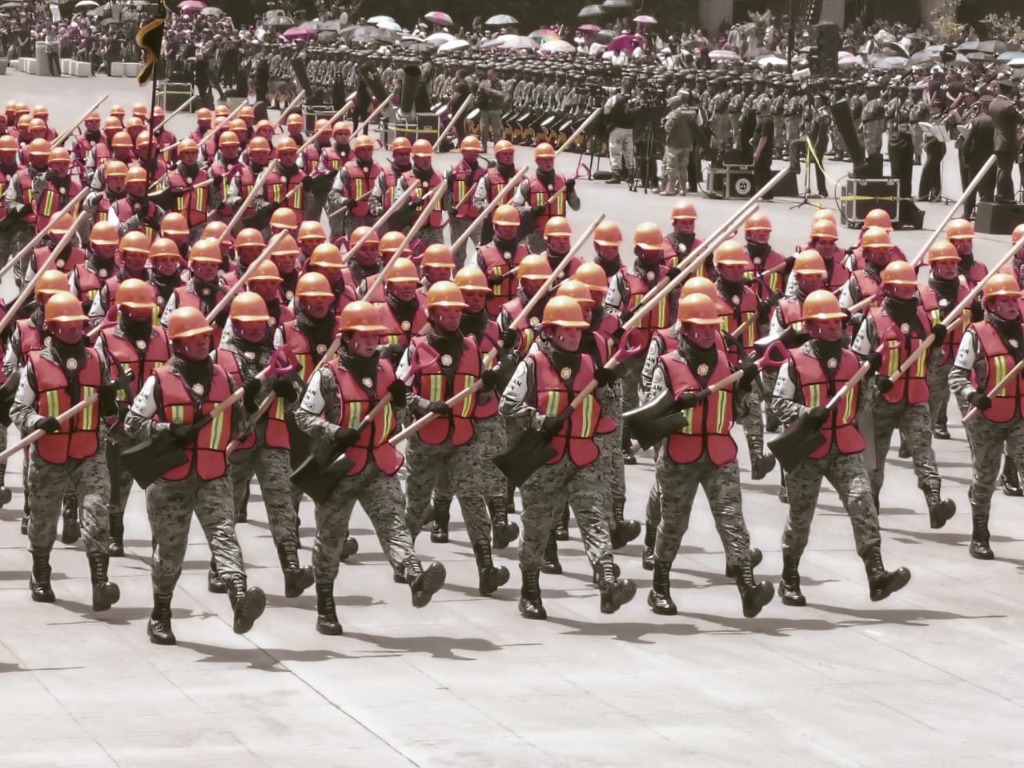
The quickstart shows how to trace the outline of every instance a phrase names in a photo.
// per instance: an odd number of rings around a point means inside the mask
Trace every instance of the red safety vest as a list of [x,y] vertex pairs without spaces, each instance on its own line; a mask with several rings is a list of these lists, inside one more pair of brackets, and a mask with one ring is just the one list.
[[132,378],[127,392],[120,390],[117,397],[121,400],[127,400],[135,396],[142,385],[156,369],[164,365],[170,358],[169,341],[165,330],[162,326],[154,325],[154,331],[149,340],[138,342],[126,338],[118,333],[116,327],[109,327],[100,332],[104,348],[107,352],[109,366],[119,368],[123,373],[132,373]]
[[[508,183],[508,179],[505,178],[496,167],[487,169],[486,174],[488,181],[488,189],[487,202],[489,203],[494,200],[498,192]],[[509,204],[515,193],[514,187],[504,194],[502,201],[498,204]]]
[[42,330],[36,327],[29,318],[16,320],[20,344],[19,351],[20,363],[24,364],[27,360],[30,352],[43,349],[43,341]]
[[[434,189],[443,181],[441,176],[435,170],[428,181],[422,181],[417,178],[415,172],[411,170],[403,174],[404,183],[406,188],[414,186],[418,187],[420,191],[412,193],[409,199],[411,203],[418,203],[415,208],[418,213],[422,212],[422,201],[431,194]],[[443,199],[438,199],[428,218],[425,226],[440,228],[443,222]]]
[[267,174],[263,189],[264,199],[273,203],[280,203],[282,207],[291,208],[301,219],[304,202],[304,192],[302,184],[307,175],[299,170],[287,179],[279,172],[271,172]]
[[[82,190],[82,184],[72,179],[69,181],[67,195],[63,200],[60,192],[56,186],[48,182],[34,202],[35,220],[36,233],[40,232],[47,224],[52,216],[56,213]],[[70,212],[73,217],[78,217],[80,203],[75,205]]]
[[456,218],[473,220],[477,214],[473,202],[474,193],[472,191],[487,170],[476,165],[470,166],[464,159],[453,165],[449,172],[449,178],[450,182],[449,191],[452,196],[453,206],[457,206],[455,214]]
[[553,216],[565,216],[567,194],[557,194],[567,184],[564,176],[556,173],[552,185],[546,185],[539,181],[536,174],[528,174],[528,181],[530,193],[529,206],[545,206],[546,210],[539,215],[535,221],[534,231],[543,234],[545,224]]
[[[232,392],[227,374],[222,366],[214,364],[213,373],[208,391],[200,395],[187,386],[181,376],[165,366],[156,369],[153,374],[157,379],[163,407],[157,414],[160,421],[167,423],[193,424],[213,411],[215,406],[229,398]],[[209,481],[223,477],[227,474],[228,468],[225,451],[232,438],[232,410],[229,408],[200,429],[196,442],[182,449],[188,461],[164,473],[163,478],[172,481],[188,478],[194,464],[196,473],[200,479]]]
[[803,331],[802,310],[802,305],[800,301],[791,297],[782,297],[777,305],[784,327],[788,328],[791,327],[797,332]]
[[315,351],[311,348],[309,338],[298,329],[296,320],[291,320],[283,324],[283,329],[285,345],[290,349],[297,359],[299,366],[299,372],[303,382],[308,382],[316,363],[327,351],[329,344],[318,345]]
[[[534,350],[528,357],[534,361],[536,384],[536,401],[533,405],[541,415],[554,417],[564,413],[571,402],[583,388],[593,380],[595,369],[594,360],[588,355],[581,355],[580,367],[575,376],[570,379],[563,378],[563,374],[572,375],[570,369],[556,370],[549,357],[540,350]],[[547,464],[556,464],[566,455],[578,468],[585,468],[593,464],[601,455],[594,439],[601,418],[602,408],[592,392],[563,424],[550,443],[555,452]]]
[[[86,255],[84,250],[75,246],[71,246],[53,262],[50,268],[59,270],[69,275],[72,270],[85,263]],[[38,274],[42,266],[51,255],[52,249],[48,246],[34,248],[34,271]]]
[[[187,283],[174,289],[174,294],[177,298],[176,308],[187,307],[192,307],[202,312],[202,306],[201,297],[195,293],[191,286],[191,283]],[[214,331],[211,347],[215,349],[219,346],[223,331],[222,327],[216,323],[212,323]],[[217,291],[217,298],[218,303],[226,293],[226,289],[221,285]]]
[[[624,298],[624,310],[631,312],[637,309],[643,301],[645,296],[667,273],[667,268],[659,265],[654,279],[650,282],[643,277],[625,269],[620,272],[622,278],[629,295]],[[641,320],[638,326],[638,331],[643,334],[644,343],[649,343],[654,330],[671,326],[673,322],[671,303],[672,294],[668,293],[660,299],[654,309],[648,312]]]
[[[98,447],[99,407],[97,402],[61,424],[59,433],[45,435],[35,443],[35,450],[40,458],[50,464],[63,464],[70,460],[81,460],[89,458],[97,453]],[[41,349],[29,353],[27,362],[36,383],[37,397],[36,402],[38,413],[44,417],[55,417],[75,405],[68,392],[69,384],[67,376],[61,366],[43,357]],[[102,381],[102,369],[99,357],[94,349],[86,348],[86,360],[83,368],[77,372],[80,389],[79,402],[97,394]]]
[[963,277],[966,279],[969,288],[972,288],[982,280],[988,272],[987,266],[975,260],[967,272]]
[[399,175],[395,173],[393,166],[389,166],[382,169],[383,187],[383,198],[380,203],[385,210],[390,208],[397,196],[397,184]]
[[420,335],[428,322],[428,318],[424,304],[421,300],[411,321],[400,321],[390,306],[387,302],[377,303],[381,316],[382,323],[387,330],[380,336],[380,344],[403,344],[408,346],[414,336]]
[[324,150],[320,157],[320,163],[323,168],[330,172],[336,173],[345,165],[349,155],[348,150],[343,154],[339,152],[335,146],[331,145]]
[[372,163],[368,175],[357,161],[351,160],[344,164],[347,180],[342,193],[345,198],[358,201],[355,207],[350,210],[349,215],[356,217],[369,217],[369,193],[374,187],[377,177],[381,175],[382,171],[381,167],[376,163]]
[[[414,394],[432,401],[445,401],[464,389],[471,386],[481,378],[481,356],[475,340],[472,336],[464,336],[462,353],[457,361],[453,376],[446,375],[442,369],[443,359],[439,357],[431,364],[419,370],[415,377],[412,389]],[[478,397],[472,394],[455,407],[451,416],[437,418],[419,431],[418,437],[427,445],[438,445],[450,440],[454,446],[467,445],[474,435],[473,418]],[[409,345],[408,354],[410,360],[429,358],[441,354],[430,345],[425,336],[413,337]],[[424,353],[417,353],[423,347]]]
[[[355,429],[375,405],[388,395],[388,387],[396,378],[390,363],[385,360],[378,361],[376,381],[358,378],[335,360],[325,366],[333,373],[339,390],[341,411],[339,421],[340,426]],[[346,457],[354,463],[348,472],[348,476],[358,475],[371,460],[387,477],[395,475],[404,462],[400,452],[388,442],[396,429],[395,411],[390,402],[359,435],[358,441],[346,451]]]
[[91,269],[87,263],[83,262],[75,267],[75,278],[72,285],[77,289],[78,297],[87,313],[102,285],[101,279],[97,273]]
[[[123,223],[127,221],[137,214],[132,203],[127,197],[123,197],[114,202],[114,208],[119,221]],[[156,214],[156,205],[147,202],[145,210],[139,212],[140,218],[152,220]],[[141,230],[152,242],[158,234],[156,228],[147,224],[143,224]]]
[[[754,343],[758,337],[758,297],[751,288],[745,287],[741,295],[734,297],[735,301],[728,301],[721,292],[722,300],[731,309],[722,315],[722,334],[733,334],[742,324],[747,323],[738,339],[745,353],[750,353],[754,348]],[[739,360],[739,354],[734,345],[727,345],[727,356],[731,365],[737,364]]]
[[[516,268],[529,253],[527,246],[521,243],[517,244],[514,253],[510,254],[511,260],[507,259],[505,254],[493,242],[481,247],[478,252],[480,260],[484,265],[484,272],[488,278],[507,275],[512,269]],[[517,294],[519,286],[518,272],[511,274],[499,283],[491,286],[492,294],[488,299],[486,305],[488,314],[492,317],[496,317],[504,304]]]
[[29,208],[29,211],[23,218],[24,223],[29,226],[35,228],[36,222],[36,209],[34,203],[33,175],[28,167],[20,167],[16,175],[19,185],[22,197],[21,202]]
[[[489,318],[485,324],[482,338],[478,345],[482,360],[495,346],[500,334],[500,329],[496,321]],[[478,399],[474,416],[477,419],[491,418],[498,415],[500,402],[500,392],[491,392],[490,397]],[[488,365],[488,369],[492,369],[496,363],[493,361]]]
[[[935,290],[930,286],[920,287],[921,305],[928,314],[933,326],[939,323],[943,315],[964,299],[970,291],[963,281],[958,281],[957,296],[954,305],[949,305],[944,299],[940,300]],[[942,344],[942,348],[945,361],[953,361],[964,334],[972,322],[970,308],[961,313],[959,322],[949,327],[948,332]]]
[[[767,275],[761,280],[755,279],[751,286],[758,299],[766,300],[770,298],[772,294],[784,294],[786,274],[784,269]],[[748,253],[754,268],[750,275],[753,279],[761,275],[767,270],[785,263],[785,257],[774,251],[770,251],[764,258],[754,257]]]
[[211,177],[205,169],[199,169],[190,183],[179,170],[171,171],[168,175],[168,183],[171,188],[181,187],[189,189],[186,193],[175,198],[175,206],[174,210],[184,215],[190,228],[205,224],[208,218],[209,194],[210,187],[197,187],[197,185],[206,181]]
[[[546,300],[542,299],[533,309],[529,318],[518,326],[518,343],[515,351],[521,357],[526,355],[529,351],[541,328],[541,321]],[[518,317],[525,307],[525,303],[518,296],[508,302],[502,307],[501,312],[507,314],[510,323]]]
[[[693,408],[689,415],[687,424],[668,437],[667,448],[669,458],[679,464],[693,463],[705,455],[716,466],[723,466],[735,460],[738,448],[729,433],[733,423],[733,387],[730,385],[711,395]],[[685,392],[699,391],[728,377],[732,372],[724,353],[718,349],[718,360],[706,377],[698,378],[686,362],[676,353],[665,354],[660,359],[667,374],[666,384],[677,400]]]
[[[985,360],[986,382],[986,390],[992,388],[1010,372],[1017,362],[994,326],[986,320],[975,324],[973,330],[979,340]],[[991,398],[992,406],[980,414],[991,422],[1004,423],[1024,417],[1024,386],[1022,386],[1022,378],[1019,374],[1015,379],[1010,380],[999,395]]]
[[[859,269],[852,273],[851,277],[856,283],[859,289],[861,299],[864,299],[876,296],[881,284],[872,277],[863,269]],[[874,306],[882,299],[878,298],[870,306]]]
[[[679,242],[676,236],[676,233],[672,232],[664,237],[663,251],[665,256],[664,261],[665,266],[669,269],[678,266],[682,258],[678,251],[678,246]],[[704,240],[696,238],[687,253],[691,252],[699,246]],[[699,265],[699,269],[703,269],[703,265]]]
[[[809,408],[824,407],[840,388],[856,374],[861,366],[856,357],[850,350],[842,350],[837,368],[829,379],[825,367],[819,359],[800,350],[793,350],[792,357],[797,384],[801,389],[804,404]],[[824,444],[811,453],[809,458],[820,459],[827,455],[834,443],[841,454],[847,455],[859,453],[865,449],[865,440],[855,424],[858,404],[859,387],[853,387],[830,414],[820,430],[825,439]]]
[[[883,346],[880,375],[892,377],[911,353],[920,346],[922,339],[915,335],[907,336],[912,330],[904,331],[879,307],[873,307],[870,311],[875,323],[879,342]],[[900,403],[913,404],[929,402],[930,392],[927,380],[927,352],[917,359],[917,361],[894,385],[892,389],[880,396],[887,402],[896,404]],[[926,335],[930,332],[930,322],[925,310],[917,306],[917,317]]]

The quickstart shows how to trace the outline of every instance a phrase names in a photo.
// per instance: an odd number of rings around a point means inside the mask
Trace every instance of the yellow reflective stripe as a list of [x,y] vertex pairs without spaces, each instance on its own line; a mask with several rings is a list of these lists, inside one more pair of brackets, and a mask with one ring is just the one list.
[[855,403],[856,389],[850,389],[844,397],[843,402],[844,408],[842,417],[842,421],[844,424],[848,424],[852,422],[855,415]]
[[887,376],[891,378],[898,370],[900,366],[899,354],[900,342],[892,338],[888,343],[887,359],[886,370]]
[[185,406],[181,405],[171,405],[171,423],[181,424],[184,423],[185,415]]
[[207,192],[206,188],[198,188],[194,190],[194,199],[193,210],[200,212],[205,212],[207,207],[206,196]]
[[456,203],[460,201],[465,197],[468,190],[468,185],[465,180],[460,180],[455,182],[454,199]]
[[389,404],[382,411],[383,428],[377,436],[377,445],[382,445],[387,441],[395,425],[395,416],[393,407]]
[[46,411],[43,415],[56,417],[60,412],[59,392],[55,390],[51,390],[46,393],[45,403]]
[[208,445],[211,450],[221,450],[226,447],[228,441],[224,432],[224,425],[225,419],[224,412],[215,417],[210,424],[210,439]]
[[310,374],[310,368],[312,361],[312,356],[308,353],[298,353],[296,357],[300,370],[300,374],[303,381],[307,381]]
[[[82,411],[79,416],[80,429],[83,431],[90,431],[96,429],[97,425],[97,404],[94,403]],[[83,386],[81,396],[84,401],[97,393],[97,388],[89,386]]]
[[715,434],[724,434],[728,418],[728,411],[729,393],[723,389],[716,393],[717,398],[716,409],[716,425]]
[[281,184],[272,184],[269,189],[269,193],[271,198],[271,202],[280,202],[283,198],[283,189]]
[[811,408],[822,406],[824,389],[824,384],[814,384],[808,386],[806,407]]
[[596,426],[595,414],[596,408],[596,400],[593,395],[588,395],[583,402],[581,410],[582,419],[581,432],[580,437],[591,437],[594,433]]
[[362,401],[353,401],[348,404],[349,413],[348,428],[353,429],[357,428],[362,419],[365,405]]
[[[464,418],[468,418],[472,415],[475,405],[475,397],[472,395],[464,399],[461,404],[461,416]],[[472,386],[477,379],[469,374],[464,377],[464,389]]]
[[993,359],[995,371],[989,386],[993,386],[1000,381],[1005,378],[1010,369],[1008,364],[1009,360],[1009,355],[997,355]]
[[286,410],[284,399],[280,397],[275,399],[273,417],[278,420],[283,420],[285,416]]
[[545,411],[545,416],[558,416],[562,409],[563,393],[558,391],[552,391],[548,393]]
[[[745,334],[744,347],[752,347],[757,339],[758,327],[756,320],[752,320],[748,325]],[[744,318],[745,321],[756,316],[754,312],[747,312]]]
[[444,377],[439,374],[427,376],[428,393],[429,399],[433,401],[439,401],[443,399],[444,391]]

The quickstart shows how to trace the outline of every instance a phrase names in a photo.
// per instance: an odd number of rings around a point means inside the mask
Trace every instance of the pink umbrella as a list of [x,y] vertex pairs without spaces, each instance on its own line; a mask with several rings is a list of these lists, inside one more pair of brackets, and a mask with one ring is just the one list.
[[639,15],[633,19],[634,23],[641,25],[654,25],[658,24],[657,20],[653,16],[647,15]]
[[201,0],[184,0],[178,5],[178,9],[180,12],[189,11],[200,11],[206,8],[206,4]]
[[453,19],[446,13],[438,11],[432,11],[424,15],[424,19],[440,26],[453,26]]
[[288,29],[284,33],[280,34],[282,38],[289,41],[300,40],[308,40],[315,39],[317,34],[315,30],[310,28],[297,26]]
[[542,44],[540,49],[542,53],[562,54],[563,53],[576,53],[576,48],[570,43],[563,40],[551,40]]
[[560,36],[558,32],[552,29],[546,28],[542,28],[534,31],[529,34],[530,38],[536,41],[540,44],[550,41],[559,40]]
[[607,51],[612,52],[625,49],[634,50],[639,47],[644,47],[647,41],[642,36],[636,35],[631,35],[627,34],[618,36],[611,41],[607,47]]

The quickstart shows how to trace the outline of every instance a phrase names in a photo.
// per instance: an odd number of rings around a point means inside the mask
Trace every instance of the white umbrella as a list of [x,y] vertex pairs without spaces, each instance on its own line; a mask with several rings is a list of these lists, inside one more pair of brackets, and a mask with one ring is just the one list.
[[81,0],[75,4],[74,8],[77,9],[94,8],[99,7],[99,3],[94,0]]
[[392,17],[383,15],[379,15],[367,19],[366,23],[372,25],[376,24],[381,21],[385,21],[394,23],[395,21]]
[[395,32],[402,32],[402,27],[398,23],[394,21],[383,20],[375,23],[378,28],[383,29],[389,30]]
[[449,33],[443,32],[436,32],[425,38],[425,42],[440,45],[456,40],[455,36]]
[[777,56],[769,55],[758,60],[758,66],[762,69],[766,69],[770,67],[786,67],[788,63],[787,60]]
[[479,46],[484,49],[493,48],[500,48],[506,50],[518,50],[535,49],[539,48],[539,44],[534,40],[529,37],[511,34],[506,34],[485,42]]
[[460,39],[455,39],[441,45],[438,49],[439,52],[446,52],[453,51],[469,47],[470,43],[468,41]]

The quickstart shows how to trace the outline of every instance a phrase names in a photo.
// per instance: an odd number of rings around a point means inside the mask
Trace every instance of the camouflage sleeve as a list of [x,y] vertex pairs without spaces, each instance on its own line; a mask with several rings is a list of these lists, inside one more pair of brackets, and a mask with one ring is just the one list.
[[11,422],[24,434],[28,434],[38,428],[38,425],[44,418],[36,412],[35,405],[37,395],[34,378],[31,368],[27,366],[21,375],[13,404],[10,409]]
[[778,419],[785,424],[790,423],[809,410],[806,406],[799,402],[801,396],[799,388],[793,374],[793,364],[790,360],[780,368],[772,398],[770,400],[770,406]]
[[659,361],[660,357],[664,352],[663,348],[658,336],[653,336],[649,345],[641,374],[640,385],[640,404],[644,404],[650,400],[652,396],[652,391],[653,377]]
[[334,436],[340,429],[338,425],[341,413],[340,395],[334,376],[326,376],[323,368],[313,374],[295,414],[296,422],[300,429],[315,440],[324,442],[333,440]]
[[855,338],[851,346],[851,350],[856,354],[861,362],[867,359],[868,355],[875,351],[878,345],[878,339],[873,318],[869,313],[861,325]]

